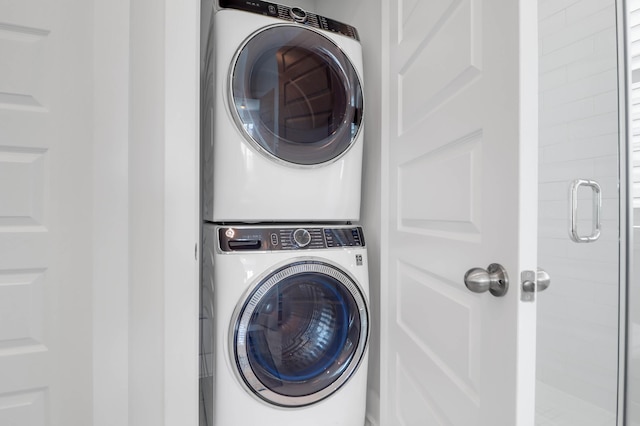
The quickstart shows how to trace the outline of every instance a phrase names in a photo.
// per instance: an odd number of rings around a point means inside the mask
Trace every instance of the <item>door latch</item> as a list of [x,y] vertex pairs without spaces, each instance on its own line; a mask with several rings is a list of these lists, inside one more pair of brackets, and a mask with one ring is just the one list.
[[539,267],[536,272],[532,271],[522,271],[521,276],[522,288],[521,301],[526,302],[533,302],[535,299],[535,294],[548,288],[550,284],[550,277],[548,273]]

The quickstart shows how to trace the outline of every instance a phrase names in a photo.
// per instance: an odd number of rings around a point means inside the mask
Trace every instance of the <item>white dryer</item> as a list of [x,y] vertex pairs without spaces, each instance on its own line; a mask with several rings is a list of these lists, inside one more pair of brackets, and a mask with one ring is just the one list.
[[204,254],[209,261],[204,263],[203,279],[214,284],[214,334],[215,350],[213,422],[216,426],[253,425],[304,426],[351,426],[364,423],[366,399],[367,359],[367,344],[369,331],[367,255],[361,228],[348,226],[320,227],[316,225],[307,227],[223,227],[204,225]]
[[220,0],[213,16],[204,67],[203,94],[203,218],[213,222],[311,222],[354,221],[359,220],[363,140],[362,52],[355,28],[303,10],[261,1]]

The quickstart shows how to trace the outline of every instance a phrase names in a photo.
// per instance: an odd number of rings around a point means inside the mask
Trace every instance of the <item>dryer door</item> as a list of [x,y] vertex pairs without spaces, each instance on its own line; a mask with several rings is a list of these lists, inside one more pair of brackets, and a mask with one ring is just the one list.
[[232,112],[240,130],[259,151],[271,158],[289,164],[303,166],[316,166],[335,161],[348,151],[354,142],[361,125],[363,104],[362,89],[356,71],[347,57],[335,43],[318,32],[298,25],[276,25],[262,30],[251,36],[242,47],[232,65],[230,76]]
[[251,391],[267,402],[277,405],[291,407],[309,405],[330,395],[346,382],[356,370],[365,352],[368,334],[368,314],[365,300],[358,286],[351,277],[333,265],[315,260],[306,260],[292,263],[278,269],[261,280],[238,309],[232,324],[232,354],[240,376]]

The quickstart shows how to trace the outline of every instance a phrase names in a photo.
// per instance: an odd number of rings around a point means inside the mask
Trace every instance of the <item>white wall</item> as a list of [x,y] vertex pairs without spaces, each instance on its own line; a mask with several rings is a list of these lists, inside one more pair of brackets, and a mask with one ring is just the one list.
[[94,297],[93,362],[94,391],[93,421],[95,425],[196,425],[198,409],[198,263],[195,256],[199,227],[198,203],[199,31],[199,0],[128,1],[119,0],[105,5],[96,3],[94,32],[95,132],[94,211],[93,224],[96,240],[90,250],[94,251]]
[[[540,58],[540,109],[539,266],[550,273],[552,286],[538,297],[538,328],[537,379],[614,412],[617,395],[618,341],[618,138],[616,44],[616,14],[614,0],[539,0]],[[603,228],[600,240],[591,244],[576,244],[568,238],[568,189],[571,181],[579,178],[598,180],[603,189]],[[587,217],[591,208],[586,201],[581,207]],[[585,234],[590,230],[584,225],[581,229]]]

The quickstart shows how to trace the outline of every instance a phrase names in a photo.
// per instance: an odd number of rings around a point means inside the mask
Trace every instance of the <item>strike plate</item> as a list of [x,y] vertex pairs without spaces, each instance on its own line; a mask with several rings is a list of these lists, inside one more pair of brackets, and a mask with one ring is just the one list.
[[535,301],[536,287],[536,271],[521,271],[521,281],[522,285],[521,300],[523,302],[531,302]]

